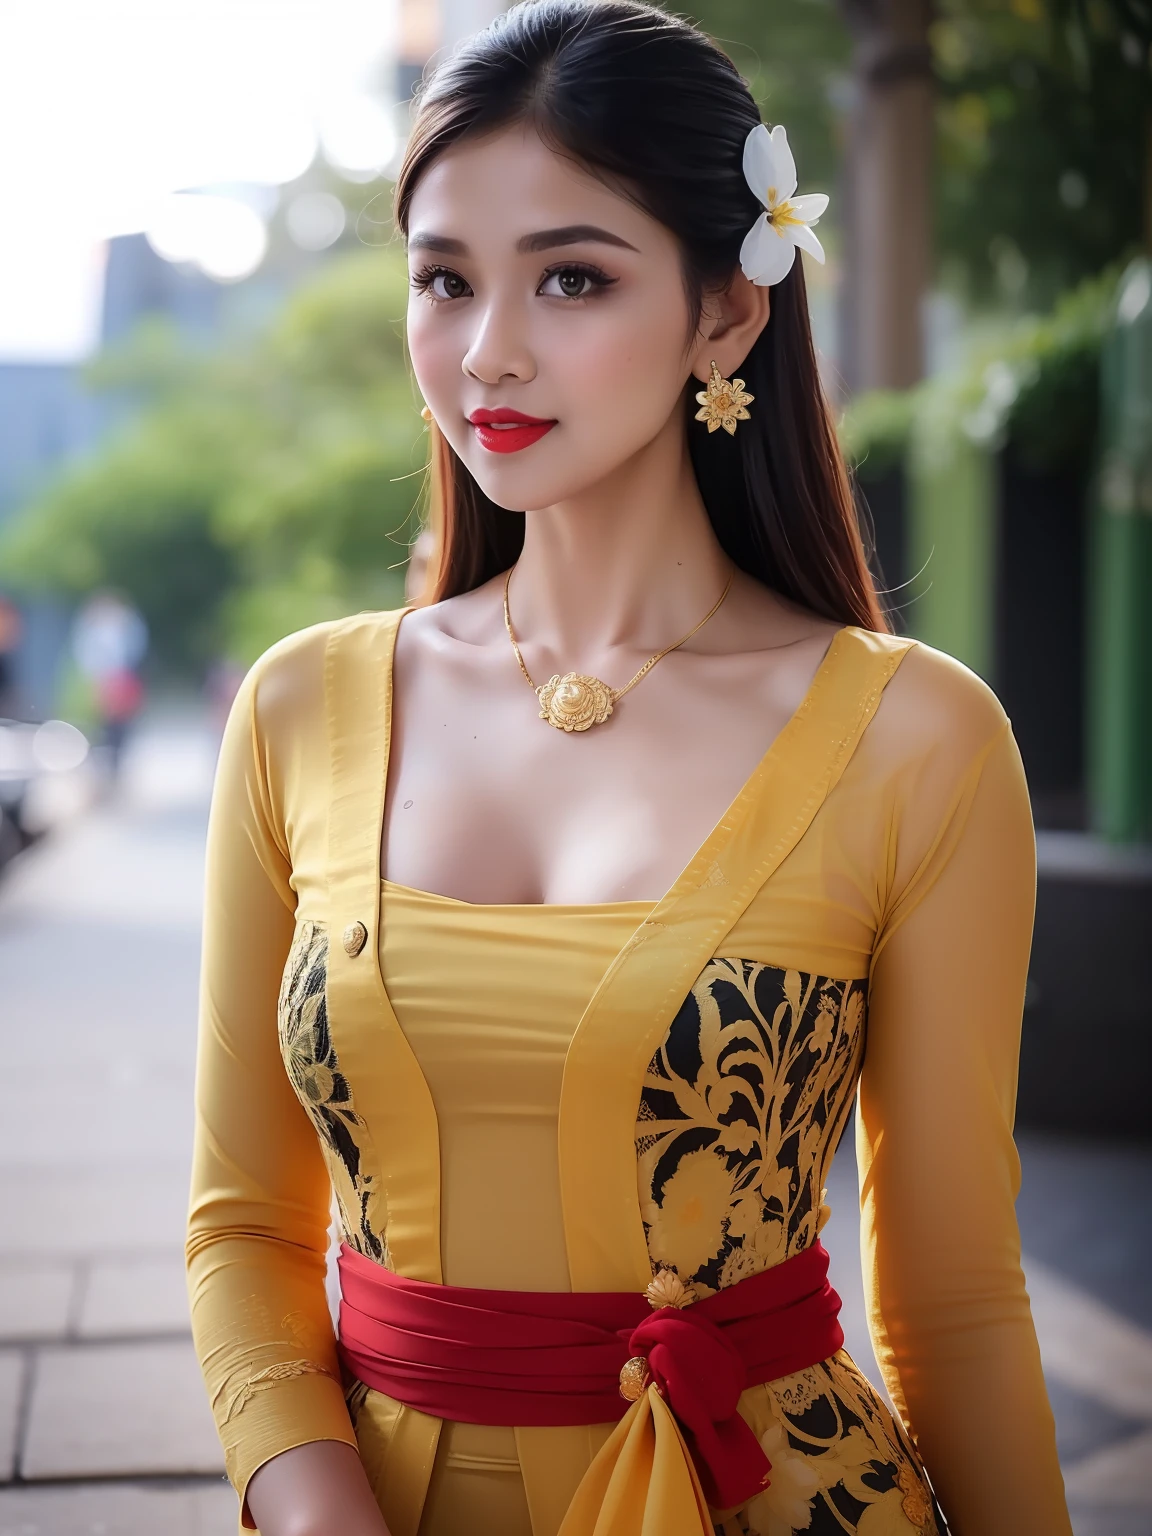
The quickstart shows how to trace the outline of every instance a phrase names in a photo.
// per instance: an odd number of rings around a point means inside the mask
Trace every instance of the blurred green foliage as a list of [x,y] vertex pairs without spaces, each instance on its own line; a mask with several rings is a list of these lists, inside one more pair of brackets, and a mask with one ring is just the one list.
[[1147,171],[1152,119],[1152,9],[1135,0],[939,0],[931,38],[940,92],[936,190],[938,247],[948,276],[973,299],[1006,301],[1020,308],[1048,308],[1063,290],[1129,253],[1150,234]]
[[0,545],[0,565],[9,584],[78,596],[100,587],[120,591],[134,602],[149,623],[156,662],[171,672],[191,674],[219,655],[245,663],[285,632],[336,614],[397,603],[423,477],[424,438],[401,339],[407,276],[398,247],[340,255],[295,294],[266,335],[210,354],[186,350],[164,329],[146,327],[127,348],[93,367],[93,383],[125,402],[125,423],[106,448],[56,483],[22,515]]
[[[1144,0],[938,0],[930,37],[939,93],[936,171],[936,244],[945,283],[971,301],[1023,310],[1049,308],[1062,291],[1125,256],[1152,233],[1147,167],[1152,131],[1152,7]],[[747,77],[768,122],[784,121],[797,151],[803,187],[835,188],[837,153],[853,91],[850,42],[836,0],[696,0],[689,13],[728,49]],[[837,198],[824,222],[836,230]]]
[[930,381],[909,392],[872,391],[858,396],[843,413],[840,438],[858,479],[864,483],[882,478],[904,463],[913,433],[922,417],[936,413],[944,396],[954,425],[976,443],[1009,454],[1029,474],[1068,473],[1084,478],[1092,471],[1098,445],[1101,351],[1114,308],[1118,273],[1112,268],[1063,295],[1050,314],[1021,320],[995,341],[977,349],[961,374]]
[[1111,268],[1099,277],[1088,280],[1061,298],[1052,314],[1025,324],[1005,356],[1017,387],[1005,411],[1004,432],[1010,450],[1024,468],[1033,472],[1089,471],[1096,453],[1100,422],[1100,377],[1103,342],[1112,316],[1118,273]]
[[915,413],[917,396],[915,391],[873,390],[856,396],[840,421],[840,439],[847,460],[853,467],[856,478],[865,483],[882,479],[903,462]]

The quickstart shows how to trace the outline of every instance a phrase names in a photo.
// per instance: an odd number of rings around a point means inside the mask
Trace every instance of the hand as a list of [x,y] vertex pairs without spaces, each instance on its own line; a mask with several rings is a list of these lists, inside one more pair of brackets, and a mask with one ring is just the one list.
[[284,1452],[262,1465],[248,1483],[246,1507],[262,1536],[390,1536],[355,1448],[339,1441],[317,1441]]

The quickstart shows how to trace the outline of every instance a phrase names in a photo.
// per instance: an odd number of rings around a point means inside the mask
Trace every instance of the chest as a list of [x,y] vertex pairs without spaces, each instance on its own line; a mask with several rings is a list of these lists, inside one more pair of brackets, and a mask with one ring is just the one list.
[[658,899],[670,886],[721,817],[800,702],[809,677],[801,669],[768,667],[760,657],[672,656],[616,704],[608,720],[586,731],[563,732],[540,718],[540,705],[509,657],[446,667],[418,654],[397,654],[393,735],[382,862],[387,879],[472,902],[571,903]]
[[[839,857],[841,812],[828,821],[833,796],[853,826],[867,824],[856,799],[841,796],[846,767],[906,646],[847,629],[839,634],[803,702],[689,859],[675,851],[679,872],[656,904],[613,959],[582,1015],[565,1053],[555,1143],[571,1285],[578,1290],[637,1290],[651,1278],[650,1255],[636,1198],[636,1125],[647,1069],[710,959],[720,953],[806,972],[810,961],[804,945],[790,943],[780,917],[789,913],[817,938],[830,903],[814,901],[818,870],[834,866],[841,876],[855,866],[849,850]],[[330,639],[326,665],[327,794],[288,798],[279,810],[298,895],[298,926],[317,947],[302,972],[311,978],[299,1028],[316,1033],[320,1061],[332,1078],[338,1137],[371,1120],[380,1127],[353,1160],[357,1206],[387,1205],[390,1251],[397,1268],[413,1277],[440,1280],[439,1141],[435,1106],[425,1078],[394,1013],[379,965],[381,934],[380,842],[383,837],[390,881],[436,891],[434,881],[396,866],[383,826],[387,784],[397,815],[423,791],[419,757],[403,719],[391,706],[389,684],[396,626],[368,617],[342,625]],[[861,977],[846,951],[859,945],[852,935],[810,957],[817,977]],[[739,929],[772,891],[794,893],[765,916],[770,941],[761,946]],[[756,995],[768,1028],[758,1059],[783,1037],[776,1012],[789,1001]],[[464,745],[467,728],[432,716],[423,729]],[[825,1040],[821,1061],[842,1033],[818,1025],[820,989],[807,1038]],[[538,740],[553,741],[524,687]],[[484,713],[479,696],[469,707],[476,737]],[[782,1098],[750,1084],[757,1105]],[[700,1025],[715,1023],[712,1001],[703,1000]],[[329,1081],[322,1071],[305,1091],[313,1098]],[[867,884],[875,885],[876,859],[861,862]],[[489,728],[497,738],[503,719],[500,701]],[[739,1065],[724,1048],[721,1061],[728,1076]],[[805,876],[796,863],[803,849],[814,864]],[[794,1080],[785,1072],[781,1094],[789,1101]],[[831,906],[844,908],[840,876]],[[430,837],[438,825],[431,812],[423,823]],[[727,740],[721,736],[711,749],[723,757]],[[733,1031],[750,1017],[741,1004]],[[813,1054],[796,1034],[805,1062]],[[733,781],[746,772],[729,762]]]

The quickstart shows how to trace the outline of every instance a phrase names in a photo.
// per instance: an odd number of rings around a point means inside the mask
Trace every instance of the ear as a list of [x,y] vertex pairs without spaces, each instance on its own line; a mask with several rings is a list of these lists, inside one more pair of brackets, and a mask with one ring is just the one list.
[[706,296],[692,353],[691,366],[693,375],[702,382],[708,382],[711,362],[715,361],[722,374],[727,377],[738,369],[768,322],[770,311],[770,291],[768,287],[752,284],[739,268],[725,289]]

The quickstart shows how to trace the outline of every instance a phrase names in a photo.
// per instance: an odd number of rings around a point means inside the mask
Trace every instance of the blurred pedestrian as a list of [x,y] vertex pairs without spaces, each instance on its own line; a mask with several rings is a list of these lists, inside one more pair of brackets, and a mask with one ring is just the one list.
[[115,593],[98,593],[82,607],[73,625],[72,640],[73,655],[81,672],[91,684],[99,723],[99,740],[106,750],[113,778],[118,773],[123,747],[132,722],[144,704],[145,688],[139,671],[148,649],[148,627],[139,612]]
[[18,713],[18,698],[16,678],[16,656],[22,636],[23,626],[20,612],[10,600],[0,594],[0,717],[15,717]]

